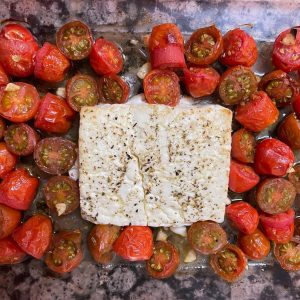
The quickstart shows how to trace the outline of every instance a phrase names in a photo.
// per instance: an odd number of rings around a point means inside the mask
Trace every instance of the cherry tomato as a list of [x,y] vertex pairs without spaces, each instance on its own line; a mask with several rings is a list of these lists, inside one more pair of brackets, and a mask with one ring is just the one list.
[[266,213],[271,214],[275,214],[282,213],[286,211],[291,208],[293,204],[296,197],[296,190],[291,182],[285,179],[281,178],[269,178],[262,181],[258,187],[256,197],[256,201],[261,210]]
[[289,271],[299,271],[300,269],[300,247],[298,243],[291,241],[283,244],[276,244],[274,248],[274,255],[277,260],[283,269]]
[[4,140],[5,140],[8,150],[12,153],[16,155],[22,156],[26,156],[32,154],[37,143],[39,139],[39,136],[35,130],[28,125],[24,123],[19,123],[21,124],[17,124],[9,126],[6,132]]
[[90,53],[92,47],[93,41],[92,35],[89,27],[85,24],[79,21],[71,21],[62,26],[56,34],[56,44],[59,49],[68,59],[73,60],[80,60],[86,58]]
[[95,225],[92,229],[88,236],[88,244],[89,250],[94,260],[98,263],[104,264],[108,264],[112,260],[113,256],[113,252],[112,251],[114,242],[118,238],[120,231],[120,227],[112,225]]
[[227,105],[233,105],[238,104],[247,100],[257,89],[257,80],[255,75],[250,68],[245,67],[241,66],[237,66],[228,69],[223,73],[220,80],[219,89],[219,94],[222,101]]
[[278,138],[289,146],[293,149],[300,149],[300,122],[297,118],[294,113],[291,113],[283,120],[277,129],[277,134]]
[[56,175],[60,175],[68,172],[72,166],[73,166],[77,156],[76,151],[76,145],[69,140],[62,138],[54,137],[52,138],[46,138],[40,141],[37,145],[34,152],[34,159],[38,167],[43,171],[50,174]]
[[27,210],[30,206],[35,197],[39,185],[39,181],[36,177],[31,176],[27,170],[23,168],[18,169],[13,171],[6,175],[3,180],[0,184],[0,202],[12,208],[20,210]]
[[81,245],[82,240],[81,233],[79,229],[72,231],[62,231],[55,234],[50,249],[47,253],[45,258],[45,262],[49,269],[57,273],[63,274],[70,272],[78,266],[81,262],[83,258],[83,253]]
[[38,214],[31,217],[24,223],[17,228],[14,232],[12,236],[22,250],[28,254],[40,260],[47,250],[51,242],[52,238],[52,223],[50,219],[46,216]]
[[259,174],[264,175],[269,175],[281,177],[286,175],[287,171],[293,166],[294,160],[294,155],[291,149],[287,145],[280,141],[274,138],[269,138],[262,141],[257,145],[256,150],[254,162],[255,171]]
[[248,203],[243,201],[239,201],[231,204],[226,207],[226,216],[230,221],[232,226],[237,229],[241,232],[245,234],[250,234],[254,232],[256,230],[259,223],[259,216],[257,210]]
[[11,235],[14,230],[18,225],[20,223],[21,217],[21,212],[17,210],[11,208],[5,205],[1,204],[0,205],[0,240],[10,235]]
[[297,117],[300,118],[300,94],[298,94],[294,96],[292,104],[294,111]]
[[7,146],[4,142],[0,142],[0,176],[1,178],[14,169],[16,165],[17,161],[17,157],[8,150]]
[[128,226],[122,231],[120,235],[115,242],[113,246],[113,249],[118,255],[127,260],[134,261],[149,260],[153,253],[153,239],[152,232],[150,228],[146,226]]
[[25,122],[33,118],[38,110],[40,103],[40,98],[38,93],[35,87],[29,84],[21,82],[16,82],[10,83],[5,88],[0,91],[0,112],[1,116],[13,122]]
[[49,179],[44,188],[44,193],[47,205],[51,210],[57,212],[58,216],[62,215],[66,215],[72,212],[78,208],[79,204],[79,192],[78,185],[75,181],[70,178],[66,176],[56,176]]
[[76,113],[73,111],[65,100],[51,93],[47,93],[44,97],[42,101],[38,111],[35,117],[35,121],[34,126],[37,128],[50,133],[55,133],[62,134],[68,132],[72,124],[72,120]]
[[18,24],[6,24],[2,29],[0,35],[0,62],[4,68],[7,74],[18,77],[27,77],[33,74],[34,64],[34,60],[39,47],[37,43],[29,30],[22,26]]
[[290,209],[286,212],[274,215],[265,214],[265,213],[260,214],[260,222],[262,226],[264,232],[267,238],[277,243],[283,244],[289,242],[293,236],[294,232],[294,219],[295,213],[293,209]]
[[294,171],[288,174],[288,179],[294,186],[296,190],[297,194],[300,194],[300,165],[297,165],[293,167]]
[[279,116],[279,112],[275,105],[265,92],[261,91],[252,94],[248,102],[243,105],[242,104],[237,107],[235,115],[236,120],[246,128],[252,131],[256,132],[261,131],[276,122]]
[[[0,63],[0,87],[5,86],[10,82],[10,80],[4,69],[2,65]],[[1,56],[0,59],[1,61]]]
[[189,69],[185,68],[183,71],[185,88],[190,95],[195,98],[200,97],[211,95],[214,92],[218,85],[220,80],[220,76],[218,72],[214,68],[210,67],[190,67]]
[[236,162],[238,161],[231,160],[230,168],[229,181],[229,189],[234,192],[238,193],[242,193],[247,191],[251,189],[255,186],[256,186],[260,179],[258,175],[257,175],[252,167],[242,163]]
[[239,234],[238,239],[238,244],[241,249],[246,255],[249,258],[255,260],[261,260],[267,256],[269,254],[270,250],[270,242],[262,232],[258,229],[257,228],[254,232],[248,235],[243,234]]
[[80,74],[75,76],[68,80],[66,90],[66,96],[68,104],[76,111],[80,111],[81,107],[86,106],[93,106],[97,104],[99,100],[98,86],[96,81],[92,76]]
[[288,29],[280,33],[276,39],[274,43],[272,55],[272,60],[275,67],[284,71],[287,72],[298,70],[300,69],[300,29],[296,27]]
[[147,262],[146,267],[148,274],[152,277],[157,279],[161,279],[171,277],[176,271],[180,263],[180,259],[179,252],[175,246],[171,242],[167,241],[159,241],[154,244],[154,249],[153,254]]
[[203,254],[212,254],[218,252],[221,248],[227,244],[227,237],[226,233],[222,227],[218,224],[214,222],[208,221],[198,221],[200,222],[193,223],[191,227],[189,228],[188,233],[188,240],[193,249]]
[[213,26],[198,29],[192,34],[190,38],[187,42],[185,46],[185,53],[187,61],[193,64],[204,66],[209,65],[216,61],[222,53],[223,49],[223,42],[222,35],[219,29],[215,25],[211,25]]
[[99,83],[99,93],[100,97],[99,98],[100,102],[109,103],[119,103],[119,104],[127,102],[129,94],[129,87],[127,83],[120,77],[117,75],[112,74],[114,75],[107,75],[100,78]]
[[179,102],[180,94],[179,78],[174,72],[167,70],[153,70],[148,73],[144,79],[143,84],[146,101],[151,104],[163,104],[167,105],[174,106]]
[[70,67],[70,63],[67,57],[62,54],[56,46],[46,42],[43,46],[37,53],[35,63],[34,72],[34,76],[37,78],[47,82],[59,82],[63,80]]
[[0,242],[0,265],[16,264],[21,262],[25,259],[27,255],[17,244],[11,237],[6,237],[8,238],[1,239]]
[[255,41],[252,36],[251,36],[246,32],[239,28],[231,30],[226,33],[223,38],[223,45],[224,49],[223,53],[220,57],[220,62],[225,65],[230,67],[231,66],[244,65],[242,66],[250,67],[255,64],[258,56],[258,52]]
[[258,85],[259,89],[265,91],[271,99],[275,102],[278,107],[281,107],[290,104],[295,95],[299,92],[299,86],[288,74],[281,70],[276,70],[271,72],[264,75]]
[[6,124],[3,118],[0,117],[0,140],[4,138],[5,133],[6,129]]
[[216,274],[220,276],[223,279],[229,282],[233,282],[240,278],[242,274],[245,270],[247,265],[247,259],[245,255],[240,248],[232,244],[227,244],[227,245],[220,250],[220,251],[215,254],[211,255],[210,260],[210,264]]
[[117,45],[110,41],[106,40],[102,38],[98,38],[92,48],[90,55],[90,64],[96,73],[101,75],[118,74],[123,68],[123,61],[122,54]]

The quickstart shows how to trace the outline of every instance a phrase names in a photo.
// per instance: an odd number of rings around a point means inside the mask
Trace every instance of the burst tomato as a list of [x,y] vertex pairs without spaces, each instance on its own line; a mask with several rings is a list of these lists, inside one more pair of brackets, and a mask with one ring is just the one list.
[[21,217],[21,212],[17,210],[11,208],[5,205],[1,204],[0,205],[0,240],[10,235],[11,235],[14,230],[18,225],[20,223]]
[[0,142],[0,178],[1,178],[14,169],[16,165],[17,161],[17,157],[8,150],[7,146],[4,142]]
[[8,238],[1,239],[0,242],[0,265],[15,264],[22,262],[26,257],[27,255],[18,245],[11,237],[6,237]]
[[300,149],[300,122],[297,118],[294,113],[291,113],[283,120],[277,129],[277,134],[278,138],[289,146],[293,149]]

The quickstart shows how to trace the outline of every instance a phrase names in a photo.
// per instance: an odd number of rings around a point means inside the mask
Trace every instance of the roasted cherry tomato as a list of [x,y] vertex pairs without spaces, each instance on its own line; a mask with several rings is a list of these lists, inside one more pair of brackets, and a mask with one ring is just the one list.
[[57,273],[63,274],[70,272],[78,266],[81,262],[83,258],[83,253],[81,245],[82,240],[81,233],[79,229],[72,231],[62,231],[55,234],[50,249],[47,253],[45,258],[45,262],[49,269]]
[[219,29],[215,25],[211,25],[213,26],[198,29],[192,34],[190,38],[187,42],[185,46],[185,53],[187,61],[194,64],[204,66],[210,65],[218,59],[221,54],[223,50],[223,42],[222,35]]
[[0,240],[10,235],[18,225],[20,223],[21,217],[21,212],[15,209],[14,209],[2,204],[0,204]]
[[233,105],[238,104],[247,100],[257,89],[257,80],[255,75],[250,68],[245,67],[241,66],[238,66],[227,69],[222,75],[220,80],[219,89],[219,94],[222,101],[227,105]]
[[6,237],[8,238],[1,239],[0,242],[0,265],[16,264],[21,262],[25,259],[27,255],[18,245],[11,237]]
[[8,150],[7,146],[4,142],[0,142],[0,178],[1,178],[14,169],[16,165],[17,161],[17,157]]
[[104,264],[108,264],[112,260],[113,256],[113,245],[115,241],[118,237],[120,232],[120,227],[112,225],[95,225],[89,234],[88,239],[88,244],[89,250],[94,260],[98,263]]
[[157,279],[161,279],[171,277],[176,271],[180,263],[180,259],[179,252],[175,246],[171,242],[167,241],[159,241],[154,244],[154,249],[153,254],[147,262],[146,267],[148,274],[152,277]]
[[63,55],[56,46],[46,42],[43,46],[37,53],[35,62],[34,73],[35,77],[44,81],[51,82],[55,83],[64,80],[66,74],[69,69],[70,65],[68,58]]
[[293,204],[296,197],[296,190],[292,183],[285,179],[281,178],[268,178],[259,184],[257,191],[256,197],[256,201],[261,210],[266,213],[271,214],[275,214],[282,213],[286,211],[291,208]]
[[184,41],[181,33],[179,29],[175,24],[169,23],[165,23],[153,27],[149,40],[149,49],[152,69],[181,68],[185,68],[184,49]]
[[129,87],[127,83],[120,77],[117,75],[111,74],[113,75],[106,75],[101,77],[99,81],[99,98],[100,102],[109,103],[119,103],[119,104],[127,102],[129,94]]
[[4,68],[6,72],[10,75],[18,77],[27,77],[32,75],[34,67],[34,59],[39,48],[37,43],[29,30],[22,26],[18,24],[6,24],[2,29],[0,35],[0,62]]
[[296,117],[294,113],[291,113],[282,121],[277,130],[277,134],[278,138],[289,146],[293,149],[300,149],[300,122],[298,118]]
[[153,70],[148,73],[144,79],[143,84],[146,101],[151,104],[163,104],[167,105],[174,106],[179,102],[180,94],[179,78],[174,72],[167,70]]
[[51,210],[56,212],[58,216],[66,215],[72,212],[78,208],[79,204],[79,193],[78,184],[73,180],[69,177],[65,176],[56,176],[49,179],[44,188],[44,193],[46,200],[47,205]]
[[288,179],[294,186],[296,190],[297,194],[300,194],[300,165],[297,165],[293,167],[293,172],[289,173],[288,175]]
[[52,224],[51,219],[46,216],[38,214],[31,217],[24,223],[17,228],[14,232],[12,236],[17,243],[23,251],[32,256],[38,259],[42,258],[49,246],[51,242],[52,238]]
[[[10,82],[10,80],[4,69],[2,65],[0,63],[0,87],[5,86]],[[1,58],[0,56],[0,60],[1,62]]]
[[299,91],[299,86],[288,74],[281,70],[276,70],[271,72],[264,75],[258,85],[259,89],[265,91],[271,99],[275,102],[278,107],[281,107],[290,104],[293,98]]
[[275,67],[284,71],[287,72],[298,70],[300,69],[300,28],[294,27],[295,28],[288,29],[280,33],[276,39],[274,43],[272,55],[272,60]]
[[76,151],[76,145],[69,140],[62,138],[52,137],[54,138],[46,138],[40,141],[37,145],[34,152],[34,158],[37,165],[41,170],[47,173],[56,175],[60,175],[68,172],[73,165],[75,161],[77,156]]
[[210,67],[191,67],[183,70],[185,87],[188,93],[194,98],[206,96],[210,95],[214,92],[218,85],[220,80],[220,76],[218,72],[214,68]]
[[68,104],[76,111],[80,111],[81,107],[86,106],[93,106],[97,104],[99,100],[98,86],[96,81],[92,76],[80,74],[75,76],[68,80],[66,90],[66,96]]
[[227,244],[227,237],[226,233],[222,227],[218,224],[214,222],[208,221],[198,221],[200,222],[193,223],[191,227],[189,228],[188,233],[188,240],[193,249],[203,254],[212,254],[218,252],[223,246]]
[[258,229],[257,229],[252,233],[247,235],[243,234],[239,234],[238,239],[238,245],[248,258],[255,260],[261,260],[267,256],[269,254],[270,250],[270,242],[262,232]]
[[287,171],[293,166],[294,160],[294,155],[291,149],[287,145],[280,141],[274,138],[269,138],[264,140],[257,144],[254,162],[255,171],[259,174],[264,175],[269,175],[281,177],[286,175]]
[[220,250],[220,251],[215,254],[211,255],[210,260],[210,264],[216,274],[220,276],[223,279],[229,282],[233,282],[240,278],[242,274],[245,270],[247,265],[247,259],[245,255],[240,248],[232,244],[227,244],[227,245]]
[[70,128],[72,124],[72,120],[76,113],[73,111],[65,100],[51,93],[47,93],[44,97],[42,101],[38,111],[35,117],[35,121],[34,126],[37,128],[50,133],[55,133],[62,134],[67,132]]
[[298,94],[294,96],[292,104],[294,111],[297,117],[300,118],[300,94]]
[[21,124],[17,124],[9,126],[5,134],[5,138],[4,139],[6,143],[8,150],[12,153],[16,155],[22,156],[26,156],[32,154],[37,143],[39,139],[39,135],[37,133],[33,128],[28,125],[24,123],[19,123]]
[[265,213],[260,214],[260,222],[263,228],[263,230],[267,238],[277,243],[283,244],[289,242],[293,236],[294,232],[294,221],[295,213],[293,209],[290,209],[286,212],[274,215],[265,214]]
[[0,113],[4,118],[9,120],[13,122],[25,122],[33,118],[38,110],[40,103],[40,98],[38,93],[35,87],[29,84],[21,82],[15,82],[13,83],[9,83],[5,88],[0,91]]
[[110,41],[106,40],[102,38],[98,38],[92,48],[90,55],[90,63],[95,72],[101,75],[118,74],[123,68],[123,61],[122,54],[117,45]]
[[283,244],[276,244],[274,248],[274,255],[277,260],[283,269],[289,271],[299,271],[300,269],[300,245],[295,242],[291,241]]
[[127,260],[134,261],[149,260],[153,253],[153,239],[152,232],[150,228],[146,226],[128,226],[122,231],[120,235],[115,242],[113,246],[113,249],[118,255]]
[[244,65],[242,66],[250,67],[255,64],[258,56],[258,53],[255,41],[252,36],[251,36],[246,32],[239,28],[231,30],[226,33],[223,38],[223,46],[224,48],[223,53],[220,58],[220,62],[225,65],[230,67],[231,66]]
[[231,204],[226,207],[226,216],[230,221],[232,226],[239,230],[241,232],[245,234],[250,234],[254,232],[257,228],[259,221],[259,216],[257,210],[248,203],[243,201],[239,201]]
[[230,166],[229,183],[229,189],[234,192],[238,193],[242,193],[247,191],[253,188],[258,183],[260,179],[258,175],[257,175],[252,167],[242,163],[236,162],[238,161],[231,160]]
[[0,140],[4,138],[5,133],[6,129],[6,124],[3,118],[1,116],[0,118]]
[[89,27],[85,24],[79,21],[71,21],[62,26],[56,34],[56,44],[59,49],[65,56],[71,60],[80,60],[88,57],[92,47],[93,41],[92,35]]
[[39,183],[38,179],[30,175],[28,171],[24,168],[20,168],[13,171],[6,175],[3,180],[0,184],[0,202],[12,208],[20,210],[26,210],[29,208],[33,201],[37,191]]

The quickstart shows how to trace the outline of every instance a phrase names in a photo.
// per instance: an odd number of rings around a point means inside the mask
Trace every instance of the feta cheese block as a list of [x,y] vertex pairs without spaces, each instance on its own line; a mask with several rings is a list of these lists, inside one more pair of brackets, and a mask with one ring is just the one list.
[[227,196],[229,173],[231,142],[231,131],[232,111],[218,105],[200,105],[171,107],[163,105],[133,104],[113,105],[106,104],[95,107],[85,107],[81,109],[80,118],[79,143],[79,177],[81,212],[83,218],[96,224],[112,224],[122,226],[128,225],[171,226],[177,227],[190,224],[200,220],[212,220],[220,223],[224,220],[225,206],[228,200]]

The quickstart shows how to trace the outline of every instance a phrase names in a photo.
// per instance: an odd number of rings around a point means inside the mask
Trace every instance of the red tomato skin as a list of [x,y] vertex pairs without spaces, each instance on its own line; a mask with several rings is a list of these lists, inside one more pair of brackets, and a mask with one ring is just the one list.
[[16,264],[21,262],[25,259],[27,255],[17,244],[11,237],[7,237],[5,238],[0,240],[0,265]]
[[263,175],[269,175],[281,177],[286,175],[287,171],[292,167],[295,159],[294,155],[291,149],[287,145],[280,141],[274,138],[268,138],[257,144],[254,162],[254,168],[257,173]]
[[70,62],[59,50],[56,46],[46,42],[41,49],[37,52],[35,61],[34,74],[35,77],[44,81],[51,82],[55,83],[64,80],[66,74],[70,67]]
[[258,91],[251,95],[250,100],[244,104],[239,105],[236,110],[235,115],[236,120],[246,128],[254,132],[262,131],[264,129],[276,122],[279,116],[279,112],[275,105],[266,93],[262,91]]
[[257,175],[252,167],[245,164],[243,164],[233,160],[231,160],[230,168],[229,181],[229,189],[234,192],[238,193],[242,193],[247,191],[251,189],[255,186],[256,186],[260,179],[258,175]]
[[6,175],[3,180],[0,184],[0,202],[12,208],[20,210],[26,210],[30,207],[33,200],[36,194],[37,189],[40,181],[36,178],[31,176],[27,170],[23,168],[18,169],[13,171]]
[[52,133],[62,134],[68,132],[72,124],[72,120],[75,115],[74,110],[70,107],[66,101],[59,97],[53,94],[47,93],[44,97],[35,118],[34,126],[37,128],[47,132]]
[[300,119],[300,94],[297,94],[297,96],[296,94],[292,103],[292,106],[295,113],[298,119],[299,117]]
[[296,117],[294,113],[292,113],[287,116],[284,119],[277,128],[277,137],[282,141],[288,145],[292,149],[297,150],[295,149],[300,149],[300,122],[298,118]]
[[257,210],[248,203],[243,201],[239,201],[231,204],[226,207],[226,217],[230,220],[232,225],[241,232],[245,234],[251,234],[256,230],[259,223],[259,216]]
[[218,85],[220,81],[220,75],[216,70],[211,67],[202,68],[200,67],[192,67],[189,69],[185,68],[183,71],[184,75],[183,82],[184,80],[185,87],[187,91],[192,97],[196,98],[205,96],[210,95],[214,92]]
[[6,86],[10,81],[10,80],[4,69],[2,65],[0,63],[0,87],[2,86]]
[[0,240],[10,235],[11,235],[14,230],[18,225],[20,223],[21,217],[21,212],[17,210],[11,208],[5,205],[1,204],[0,205],[0,226],[1,224],[0,231]]
[[10,152],[9,151],[5,143],[1,141],[0,146],[0,178],[2,178],[11,171],[15,168],[17,161],[17,156],[13,154]]

